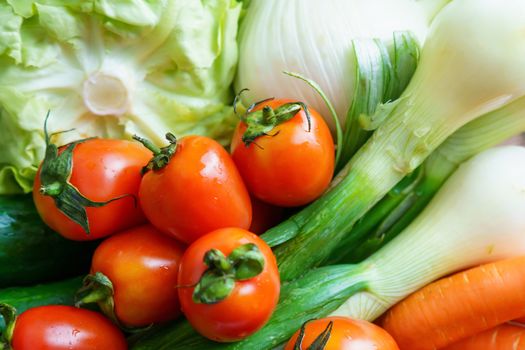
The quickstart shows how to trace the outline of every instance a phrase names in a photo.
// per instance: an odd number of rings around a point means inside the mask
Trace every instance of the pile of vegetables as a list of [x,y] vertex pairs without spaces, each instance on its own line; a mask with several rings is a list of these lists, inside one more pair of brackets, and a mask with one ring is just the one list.
[[[519,292],[525,285],[525,147],[498,144],[525,131],[525,3],[519,0],[332,1],[326,4],[315,1],[160,0],[156,1],[0,1],[0,124],[6,132],[0,143],[0,209],[0,349],[256,349],[350,349],[357,345],[380,349],[515,349],[523,335],[525,300]],[[373,15],[376,7],[386,9],[384,20]]]

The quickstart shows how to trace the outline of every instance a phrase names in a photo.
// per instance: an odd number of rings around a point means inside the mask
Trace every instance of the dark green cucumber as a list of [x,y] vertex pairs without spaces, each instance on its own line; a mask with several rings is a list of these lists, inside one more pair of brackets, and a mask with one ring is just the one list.
[[[75,293],[82,285],[83,276],[79,276],[70,279],[46,284],[40,284],[32,286],[20,287],[15,287],[0,289],[0,303],[6,303],[16,308],[18,314],[28,309],[39,306],[46,305],[73,305]],[[0,330],[4,329],[5,325],[2,317],[0,315]]]
[[0,196],[0,288],[23,285],[28,285],[71,277],[77,275],[88,273],[91,256],[96,244],[92,242],[78,242],[67,240],[47,227],[42,221],[36,210],[30,195],[21,196]]

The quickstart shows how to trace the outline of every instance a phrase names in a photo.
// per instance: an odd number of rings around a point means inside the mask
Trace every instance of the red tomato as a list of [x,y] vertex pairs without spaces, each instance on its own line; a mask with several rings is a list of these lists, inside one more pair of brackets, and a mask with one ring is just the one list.
[[[88,200],[101,202],[125,195],[133,195],[138,199],[138,191],[141,179],[141,168],[151,159],[151,152],[141,145],[134,142],[106,139],[91,139],[75,146],[73,153],[73,165],[70,181]],[[57,209],[54,199],[39,192],[41,186],[40,177],[40,168],[35,180],[33,191],[33,198],[37,209],[44,222],[55,231],[67,238],[80,241],[97,239],[145,222],[144,214],[131,196],[125,197],[112,202],[102,207],[90,207],[86,208],[90,231],[89,236],[81,226],[74,222]]]
[[[265,136],[258,136],[254,142],[247,146],[242,142],[242,136],[248,128],[244,122],[239,123],[235,131],[231,145],[232,157],[240,172],[250,192],[261,200],[279,206],[287,207],[304,205],[312,201],[321,195],[329,185],[333,174],[335,157],[333,140],[328,127],[319,113],[309,107],[311,118],[311,127],[310,131],[305,111],[301,110],[290,119],[276,126]],[[267,106],[275,109],[292,100],[277,99],[262,103],[256,107],[255,111]]]
[[[323,349],[326,350],[373,350],[377,349],[386,350],[399,350],[394,340],[385,330],[374,324],[366,321],[341,317],[329,317],[307,322],[301,349],[307,349],[316,338],[327,329],[331,320],[333,325],[328,342]],[[286,345],[285,350],[293,350],[294,346],[297,342],[300,331],[297,331],[292,337]]]
[[100,272],[109,278],[113,284],[114,294],[113,298],[115,313],[119,321],[125,325],[139,327],[174,319],[180,315],[180,307],[176,290],[178,270],[184,247],[177,241],[161,233],[148,224],[119,233],[106,239],[97,247],[92,260],[91,273]]
[[285,208],[275,206],[261,201],[254,197],[251,198],[252,212],[253,212],[251,225],[249,231],[254,233],[258,235],[262,234],[282,221],[285,217]]
[[[194,328],[204,336],[215,341],[226,342],[239,340],[252,334],[262,327],[269,319],[278,302],[280,287],[279,275],[276,260],[270,248],[264,241],[254,234],[239,228],[226,228],[211,232],[193,243],[185,252],[180,266],[179,277],[179,295],[183,312]],[[256,245],[264,257],[264,266],[262,272],[256,276],[242,281],[236,281],[232,291],[226,298],[213,304],[195,303],[192,297],[195,287],[208,267],[203,262],[203,258],[207,251],[213,248],[217,249],[227,256],[236,248],[247,243],[252,243]]]
[[126,341],[122,333],[118,328],[102,315],[93,311],[67,306],[43,306],[30,309],[24,312],[17,318],[11,342],[13,349],[20,350],[114,350],[127,349]]
[[210,138],[199,136],[190,136],[180,139],[177,143],[177,148],[176,152],[167,165],[162,169],[148,171],[144,176],[140,187],[139,196],[144,211],[150,222],[160,230],[186,243],[190,243],[206,233],[219,228],[232,227],[249,228],[251,221],[252,211],[248,192],[230,156],[222,146]]

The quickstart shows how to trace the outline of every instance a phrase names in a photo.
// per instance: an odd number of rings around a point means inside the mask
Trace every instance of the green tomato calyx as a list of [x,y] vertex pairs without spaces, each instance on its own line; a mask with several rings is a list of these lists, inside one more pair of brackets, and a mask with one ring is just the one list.
[[228,297],[234,289],[236,281],[241,281],[250,279],[257,276],[263,271],[265,264],[264,256],[256,245],[252,243],[248,243],[240,246],[233,250],[227,257],[220,251],[216,249],[212,249],[206,252],[203,259],[208,268],[203,274],[200,280],[195,287],[193,294],[193,301],[196,303],[213,304],[221,301]]
[[[278,132],[271,134],[272,130],[279,125],[293,118],[301,109],[305,112],[308,124],[308,133],[311,129],[311,116],[308,107],[302,102],[292,102],[286,103],[274,109],[266,104],[262,109],[254,111],[253,109],[261,103],[273,100],[275,98],[270,98],[251,104],[239,118],[248,126],[245,132],[242,136],[242,140],[246,147],[255,142],[256,139],[261,136],[276,136]],[[244,89],[239,92],[234,101],[234,110],[237,114],[237,110],[236,106],[241,94],[248,89]]]
[[78,307],[93,303],[97,303],[103,313],[121,329],[129,333],[137,333],[143,331],[151,326],[151,325],[144,327],[132,327],[125,324],[118,318],[115,311],[114,290],[114,286],[111,280],[106,275],[98,271],[93,274],[90,274],[85,277],[83,281],[83,285],[77,292],[75,296],[76,301],[75,306]]
[[[333,321],[330,321],[325,329],[320,333],[306,350],[324,350],[330,338],[333,327]],[[310,321],[307,321],[301,326],[299,334],[295,344],[294,345],[293,350],[302,350],[303,346],[302,342],[303,342],[305,334],[305,330],[306,324]]]
[[85,207],[101,207],[113,201],[129,196],[125,195],[114,198],[107,201],[97,202],[86,198],[70,181],[73,168],[73,151],[77,145],[93,138],[88,138],[75,141],[63,146],[63,150],[59,153],[59,147],[51,142],[51,138],[55,135],[70,131],[70,130],[49,134],[48,135],[47,124],[50,113],[49,111],[45,119],[44,128],[46,147],[44,159],[41,166],[40,177],[41,186],[38,191],[43,195],[49,196],[54,199],[56,207],[71,220],[81,226],[88,235],[90,234],[89,224]]

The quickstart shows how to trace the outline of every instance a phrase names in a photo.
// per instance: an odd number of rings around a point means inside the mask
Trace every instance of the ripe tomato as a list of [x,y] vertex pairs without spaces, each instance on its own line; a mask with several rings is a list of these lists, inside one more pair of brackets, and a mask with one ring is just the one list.
[[[111,281],[114,293],[113,297],[114,311],[118,321],[127,326],[139,327],[174,319],[180,315],[180,307],[176,290],[177,278],[179,265],[184,249],[182,244],[158,231],[150,225],[144,225],[113,235],[102,242],[96,249],[92,259],[91,274],[101,272]],[[103,305],[108,300],[100,300],[101,308],[106,311]]]
[[118,328],[102,315],[93,311],[67,306],[54,305],[37,307],[25,311],[17,318],[11,342],[13,349],[20,350],[105,350],[109,349],[114,350],[127,349],[126,341],[122,333]]
[[[53,197],[41,194],[41,166],[36,177],[33,190],[33,198],[37,209],[44,222],[55,231],[67,238],[80,241],[97,239],[145,222],[145,217],[136,202],[141,178],[140,170],[148,161],[151,157],[151,153],[142,145],[129,141],[106,139],[90,139],[76,145],[73,150],[72,161],[72,170],[69,182],[78,189],[80,193],[88,199],[95,202],[104,202],[122,196],[126,196],[100,207],[87,207],[86,212],[90,230],[89,234],[78,224],[73,221],[58,209]],[[65,151],[63,146],[60,151]]]
[[[264,135],[258,137],[247,146],[242,139],[249,126],[241,120],[236,129],[231,144],[232,157],[240,172],[250,192],[261,200],[275,205],[287,207],[304,205],[319,197],[328,186],[333,175],[335,154],[333,140],[328,127],[319,113],[309,107],[311,123],[309,127],[307,116],[303,108],[290,119],[276,126]],[[268,106],[275,111],[281,106],[293,101],[281,99],[276,99],[261,103],[253,111],[257,112]]]
[[249,228],[251,221],[252,211],[248,192],[230,156],[222,146],[212,139],[200,136],[188,136],[177,141],[175,154],[162,169],[148,171],[144,176],[140,186],[139,196],[144,212],[151,223],[161,231],[187,243],[191,243],[201,236],[215,229],[226,227],[232,227]]
[[[321,319],[308,321],[305,326],[305,332],[300,349],[306,349],[324,332],[329,334],[329,338],[323,350],[347,350],[360,349],[365,350],[369,349],[394,350],[399,350],[394,340],[385,330],[374,324],[366,321],[341,317],[328,317]],[[292,337],[286,345],[285,350],[291,350],[295,349],[295,344],[298,344],[299,330]],[[334,323],[329,329],[330,322]]]
[[[185,252],[180,266],[179,277],[179,295],[183,312],[194,328],[204,336],[215,341],[226,342],[239,340],[257,331],[267,322],[276,306],[279,298],[280,286],[279,275],[275,258],[269,246],[261,239],[252,233],[238,228],[227,228],[214,231],[202,237],[193,243]],[[222,295],[223,299],[210,303],[196,302],[194,298],[195,286],[209,267],[203,262],[206,253],[212,249],[216,249],[226,256],[232,265],[237,265],[230,260],[235,249],[245,247],[253,243],[258,249],[262,262],[259,273],[250,278],[234,281],[227,292]]]

